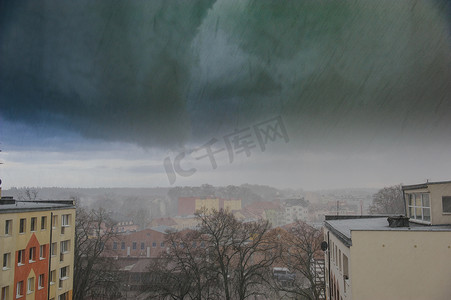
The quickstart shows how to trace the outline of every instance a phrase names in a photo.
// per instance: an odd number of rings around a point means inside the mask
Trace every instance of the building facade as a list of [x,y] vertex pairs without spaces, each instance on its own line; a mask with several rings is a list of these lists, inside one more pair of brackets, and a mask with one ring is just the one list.
[[0,278],[1,300],[20,299],[48,299],[61,300],[72,299],[74,249],[75,225],[75,207],[73,201],[18,201],[8,197],[3,197],[0,201],[0,257],[2,261],[2,268],[0,272]]
[[180,197],[178,200],[178,215],[183,216],[194,215],[196,211],[204,209],[211,211],[212,210],[217,210],[223,209],[232,211],[241,210],[242,206],[241,199],[226,199],[213,197],[209,198],[209,197],[204,198],[198,197]]
[[451,299],[451,290],[449,283],[451,276],[451,214],[450,210],[451,182],[436,182],[416,185],[403,186],[404,198],[407,216],[392,216],[388,217],[372,216],[327,216],[324,226],[325,238],[328,247],[325,257],[326,279],[326,294],[328,298],[337,300],[348,299],[435,299],[440,300]]

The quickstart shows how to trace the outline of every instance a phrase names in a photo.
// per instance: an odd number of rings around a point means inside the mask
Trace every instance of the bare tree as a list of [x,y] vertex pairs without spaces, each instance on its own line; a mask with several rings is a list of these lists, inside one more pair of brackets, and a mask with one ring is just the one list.
[[402,185],[393,185],[395,186],[385,187],[377,192],[377,193],[373,195],[373,199],[372,204],[369,209],[370,213],[375,214],[405,214],[404,207],[404,203],[402,189]]
[[78,205],[76,215],[75,241],[74,258],[74,294],[73,298],[77,300],[87,299],[89,297],[99,299],[99,298],[112,299],[118,294],[118,282],[117,273],[113,263],[110,259],[101,256],[108,241],[115,238],[116,234],[111,229],[112,225],[104,210],[101,209],[88,211]]
[[205,210],[197,213],[200,224],[199,230],[205,242],[209,256],[212,271],[219,280],[219,284],[223,294],[221,298],[228,300],[233,299],[246,299],[252,296],[264,294],[264,288],[270,277],[272,266],[280,254],[279,245],[268,238],[270,224],[266,221],[262,221],[245,223],[238,221],[231,212],[223,210],[209,212]]
[[18,195],[18,199],[22,201],[35,201],[37,200],[38,192],[39,191],[33,188],[25,188],[25,190],[20,191]]
[[152,292],[151,298],[190,299],[211,299],[211,295],[216,287],[216,280],[212,276],[207,250],[199,231],[187,230],[185,231],[168,233],[165,242],[167,248],[167,252],[161,254],[160,258],[150,266],[150,270],[152,277],[147,290]]
[[283,292],[287,294],[292,295],[296,298],[316,300],[324,293],[324,264],[320,263],[324,261],[324,254],[320,246],[323,239],[322,231],[311,226],[301,221],[297,221],[291,228],[285,228],[288,230],[278,234],[280,240],[283,245],[283,251],[281,257],[282,264],[294,276],[290,279],[289,284],[280,281],[275,278],[273,285],[279,292]]

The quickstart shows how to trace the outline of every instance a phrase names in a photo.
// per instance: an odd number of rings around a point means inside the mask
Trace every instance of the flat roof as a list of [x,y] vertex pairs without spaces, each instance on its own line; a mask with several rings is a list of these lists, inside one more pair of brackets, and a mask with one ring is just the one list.
[[387,217],[378,217],[374,218],[353,218],[334,220],[325,220],[325,227],[329,229],[332,232],[348,247],[352,245],[351,234],[352,231],[451,231],[451,225],[424,225],[411,222],[409,227],[389,227]]
[[423,188],[427,188],[429,186],[427,185],[444,184],[451,184],[451,181],[438,181],[436,182],[427,182],[418,184],[408,185],[403,185],[402,188],[404,190],[419,189]]
[[53,201],[49,200],[41,201],[21,201],[15,200],[15,204],[0,204],[0,213],[8,213],[21,212],[36,211],[53,210],[64,209],[68,209],[75,208],[74,202],[69,200],[57,200]]

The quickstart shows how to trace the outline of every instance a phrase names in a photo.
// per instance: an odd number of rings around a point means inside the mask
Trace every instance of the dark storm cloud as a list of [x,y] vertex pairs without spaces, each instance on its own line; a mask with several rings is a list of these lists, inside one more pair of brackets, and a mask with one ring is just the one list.
[[290,129],[291,137],[319,144],[337,140],[344,144],[357,141],[365,142],[384,137],[387,143],[415,134],[433,138],[444,137],[450,129],[451,95],[450,46],[446,16],[441,9],[445,2],[417,1],[274,1],[219,1],[117,1],[37,2],[31,1],[3,3],[1,11],[0,54],[0,96],[2,100],[1,114],[7,120],[45,126],[59,126],[91,138],[125,141],[147,146],[181,145],[188,141],[204,142],[209,138],[232,128],[249,125],[280,113]]

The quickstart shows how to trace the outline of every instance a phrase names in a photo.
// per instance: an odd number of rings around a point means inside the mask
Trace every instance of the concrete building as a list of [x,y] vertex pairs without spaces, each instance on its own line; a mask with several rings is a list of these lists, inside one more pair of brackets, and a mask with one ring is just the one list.
[[72,299],[75,225],[75,207],[73,201],[21,201],[15,200],[10,197],[2,197],[0,201],[0,258],[2,262],[2,268],[0,272],[0,282],[1,300],[20,299],[48,299],[61,300]]
[[451,276],[451,182],[428,182],[423,184],[403,186],[404,198],[407,216],[388,217],[372,216],[326,216],[324,227],[325,234],[324,238],[328,245],[325,262],[326,272],[326,292],[328,299],[391,299],[395,300],[412,299],[435,299],[440,300],[451,299],[451,289],[449,284]]
[[286,199],[282,201],[284,210],[284,221],[282,221],[286,224],[292,223],[298,221],[296,220],[306,221],[308,217],[308,203],[304,198],[301,198],[297,199]]

